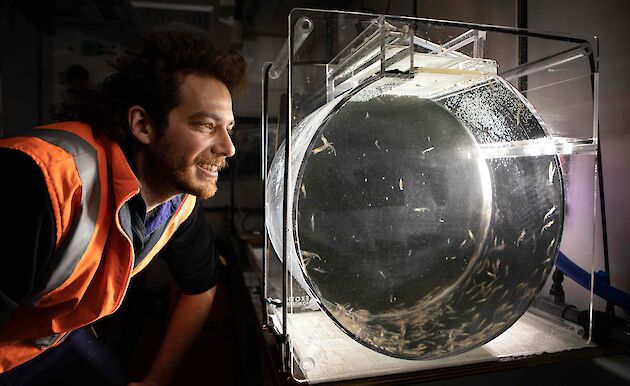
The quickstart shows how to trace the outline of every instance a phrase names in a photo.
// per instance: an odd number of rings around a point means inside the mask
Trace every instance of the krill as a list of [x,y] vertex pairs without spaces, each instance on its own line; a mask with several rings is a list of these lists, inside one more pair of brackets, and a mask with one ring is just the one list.
[[520,234],[518,238],[517,239],[516,244],[517,246],[523,241],[526,234],[524,227]]
[[324,150],[329,149],[330,149],[335,156],[337,155],[336,152],[335,148],[332,146],[332,142],[329,142],[322,134],[321,140],[325,144],[312,150],[312,154],[317,154]]
[[550,255],[551,250],[555,242],[555,239],[552,239],[547,249],[546,254],[549,255]]
[[555,204],[545,215],[543,219],[544,220],[545,220],[550,216],[553,214],[556,209],[556,208]]
[[551,221],[544,225],[541,229],[540,234],[541,234],[547,229],[551,227],[555,222],[556,221],[552,220]]
[[301,250],[302,259],[305,265],[308,265],[313,258],[317,258],[316,259],[321,261],[321,257],[316,253],[311,252],[303,250]]
[[497,241],[495,236],[495,250],[500,252],[504,250],[505,248],[505,241],[503,240],[501,240],[501,244],[497,245],[496,241]]

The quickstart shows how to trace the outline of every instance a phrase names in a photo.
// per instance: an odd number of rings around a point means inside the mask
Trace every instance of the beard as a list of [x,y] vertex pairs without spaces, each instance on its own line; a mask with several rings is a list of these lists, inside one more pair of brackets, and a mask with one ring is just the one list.
[[148,146],[147,151],[147,165],[151,165],[152,174],[151,179],[156,188],[169,189],[174,189],[178,191],[196,196],[202,199],[206,199],[215,195],[217,191],[217,177],[211,178],[204,176],[199,176],[199,171],[197,170],[202,164],[216,166],[219,171],[227,167],[227,162],[225,157],[210,157],[198,155],[191,162],[186,155],[180,155],[172,149],[171,143],[163,137],[156,141],[155,146]]

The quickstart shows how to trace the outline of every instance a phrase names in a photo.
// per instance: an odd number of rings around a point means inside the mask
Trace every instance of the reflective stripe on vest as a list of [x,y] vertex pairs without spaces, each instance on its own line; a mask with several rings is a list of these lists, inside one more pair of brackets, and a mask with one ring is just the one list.
[[51,266],[55,267],[47,283],[42,291],[29,297],[27,301],[35,305],[46,295],[66,281],[70,276],[87,249],[94,232],[100,201],[100,184],[98,172],[98,162],[96,149],[90,144],[78,135],[66,131],[50,129],[33,129],[25,135],[36,137],[61,148],[72,155],[81,181],[82,189],[81,199],[79,208],[80,214],[76,216],[71,225],[68,234],[51,259]]

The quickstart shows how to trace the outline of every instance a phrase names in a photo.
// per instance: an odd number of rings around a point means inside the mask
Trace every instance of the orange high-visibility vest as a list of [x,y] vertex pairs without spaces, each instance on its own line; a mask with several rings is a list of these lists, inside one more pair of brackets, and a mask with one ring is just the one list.
[[[0,147],[17,150],[29,155],[42,171],[52,205],[56,231],[56,249],[51,261],[54,270],[43,291],[34,295],[15,309],[7,323],[0,326],[0,374],[33,358],[47,349],[60,343],[66,333],[89,324],[116,311],[124,298],[131,277],[145,267],[170,238],[182,222],[191,214],[195,204],[195,197],[187,194],[167,225],[157,230],[161,235],[134,269],[134,252],[132,243],[120,223],[119,213],[124,203],[140,192],[140,186],[121,149],[117,143],[105,137],[96,137],[89,126],[76,122],[66,122],[37,128],[22,136],[0,140]],[[11,258],[10,252],[4,250],[2,258]]]

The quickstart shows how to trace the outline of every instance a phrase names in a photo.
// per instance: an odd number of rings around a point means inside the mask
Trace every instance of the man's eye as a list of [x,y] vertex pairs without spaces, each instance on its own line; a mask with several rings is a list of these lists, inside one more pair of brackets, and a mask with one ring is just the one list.
[[210,131],[212,131],[214,128],[214,124],[212,123],[204,122],[200,122],[195,124],[198,127],[203,130]]

